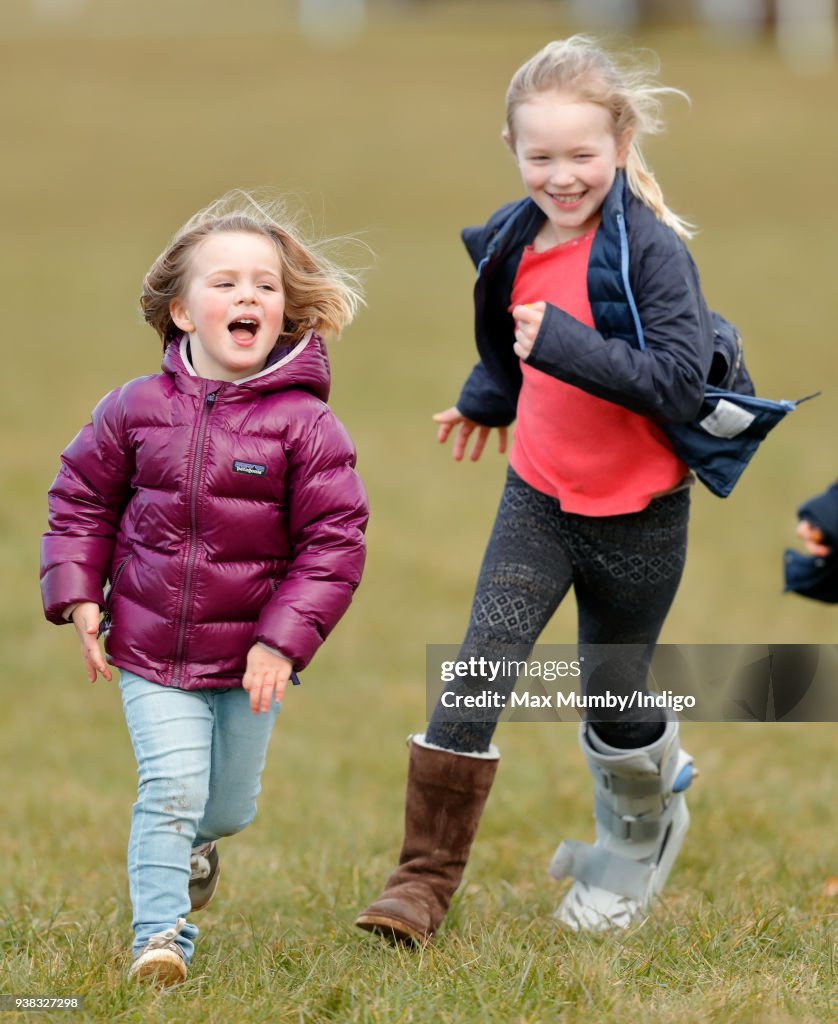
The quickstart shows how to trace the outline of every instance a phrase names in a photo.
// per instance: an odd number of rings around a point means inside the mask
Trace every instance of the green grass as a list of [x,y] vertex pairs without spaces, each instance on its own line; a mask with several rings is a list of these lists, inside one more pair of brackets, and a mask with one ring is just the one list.
[[[838,871],[833,840],[836,785],[833,725],[689,725],[684,734],[703,771],[691,801],[693,828],[658,914],[644,928],[607,940],[564,936],[550,921],[561,891],[544,872],[559,839],[591,837],[589,784],[571,726],[505,725],[497,735],[504,759],[467,875],[446,929],[432,948],[413,954],[383,946],[351,928],[353,916],[377,891],[397,855],[405,764],[404,735],[424,722],[424,644],[458,642],[502,480],[502,459],[488,455],[477,465],[456,465],[434,443],[430,413],[451,403],[471,362],[470,266],[456,236],[520,190],[515,171],[499,140],[504,84],[522,59],[564,28],[551,4],[489,5],[380,14],[362,39],[342,50],[318,51],[286,30],[288,9],[253,2],[253,22],[234,22],[227,6],[183,4],[177,24],[160,30],[163,6],[90,3],[85,22],[49,33],[27,29],[25,2],[5,8],[9,36],[0,40],[3,223],[4,343],[8,372],[0,414],[0,520],[4,789],[0,805],[0,992],[86,995],[87,1010],[71,1019],[118,1021],[621,1022],[768,1022],[836,1020],[835,902],[822,894],[824,880]],[[356,602],[285,707],[273,744],[257,822],[225,847],[221,895],[205,915],[191,979],[177,992],[137,991],[124,982],[131,923],[123,863],[134,784],[132,758],[114,686],[85,684],[72,635],[42,622],[36,583],[37,544],[59,453],[105,390],[158,365],[157,341],[134,312],[141,276],[173,231],[196,208],[230,187],[257,185],[291,191],[327,233],[359,232],[377,256],[368,278],[369,307],[335,347],[333,405],[354,436],[372,504],[369,568]],[[660,52],[664,81],[688,90],[694,105],[667,104],[671,129],[648,150],[671,204],[703,228],[693,245],[710,302],[740,326],[762,395],[793,398],[822,387],[825,396],[802,408],[772,435],[729,501],[696,492],[687,571],[662,639],[672,642],[829,642],[835,637],[835,610],[781,594],[780,551],[793,538],[794,506],[835,476],[834,242],[838,218],[832,195],[838,143],[831,125],[838,76],[797,77],[783,66],[767,42],[739,50],[706,34],[684,30],[652,33],[636,40]],[[576,613],[568,600],[544,637],[559,644],[573,641]]]

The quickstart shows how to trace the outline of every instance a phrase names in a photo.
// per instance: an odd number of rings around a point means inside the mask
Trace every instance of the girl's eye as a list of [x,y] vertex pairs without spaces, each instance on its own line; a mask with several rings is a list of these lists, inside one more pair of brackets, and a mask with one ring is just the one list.
[[232,282],[217,282],[215,285],[216,288],[227,288],[232,287]]
[[265,290],[272,292],[276,290],[274,286],[270,284],[264,283],[266,284],[261,284],[259,287]]

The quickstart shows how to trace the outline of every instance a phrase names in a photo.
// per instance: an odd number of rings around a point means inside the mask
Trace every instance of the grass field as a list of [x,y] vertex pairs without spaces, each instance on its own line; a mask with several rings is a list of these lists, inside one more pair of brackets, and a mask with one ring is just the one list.
[[[365,36],[343,49],[321,51],[295,36],[268,2],[245,4],[246,22],[221,5],[187,3],[167,26],[163,4],[90,4],[80,24],[34,30],[20,0],[0,14],[0,118],[7,379],[0,417],[3,698],[0,740],[5,771],[0,808],[0,993],[87,996],[84,1012],[55,1018],[104,1021],[311,1022],[762,1022],[837,1021],[835,899],[823,894],[825,880],[837,873],[835,725],[689,725],[684,740],[703,770],[691,802],[694,826],[658,914],[641,929],[607,940],[566,936],[550,920],[561,891],[544,872],[558,840],[591,836],[589,782],[570,725],[507,725],[496,736],[504,758],[463,888],[440,940],[420,954],[384,947],[352,929],[353,914],[377,892],[398,851],[407,733],[424,724],[424,644],[458,642],[502,481],[502,459],[488,455],[477,465],[456,465],[435,445],[430,413],[450,404],[471,361],[470,268],[457,232],[520,192],[515,169],[499,142],[504,86],[515,67],[546,40],[568,31],[548,3],[398,10],[375,18]],[[273,742],[258,819],[246,834],[224,845],[223,892],[205,916],[190,981],[176,992],[137,991],[124,981],[131,922],[123,860],[135,777],[115,686],[85,683],[71,631],[52,629],[40,617],[36,549],[59,453],[105,390],[158,366],[158,343],[134,310],[142,274],[177,226],[196,209],[230,187],[260,185],[295,193],[317,229],[358,234],[369,247],[368,308],[334,348],[334,407],[355,438],[372,505],[368,573],[351,611],[288,700]],[[835,245],[836,75],[794,76],[766,41],[741,47],[695,31],[669,29],[635,39],[660,53],[663,81],[687,90],[694,104],[667,103],[670,128],[648,151],[670,203],[703,229],[692,245],[710,303],[739,324],[760,393],[775,398],[825,392],[779,427],[727,502],[695,493],[688,570],[662,639],[674,642],[832,642],[838,621],[833,610],[781,594],[781,549],[792,540],[796,505],[836,475]],[[572,642],[576,615],[569,600],[548,629],[547,640]]]

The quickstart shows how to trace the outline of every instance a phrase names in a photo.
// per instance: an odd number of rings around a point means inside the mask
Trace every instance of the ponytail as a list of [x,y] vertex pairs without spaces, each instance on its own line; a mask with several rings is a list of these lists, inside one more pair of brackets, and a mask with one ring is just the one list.
[[646,162],[638,145],[633,141],[629,148],[625,166],[626,181],[630,191],[654,212],[660,221],[669,227],[682,239],[687,240],[695,236],[694,225],[677,215],[665,204],[661,187]]

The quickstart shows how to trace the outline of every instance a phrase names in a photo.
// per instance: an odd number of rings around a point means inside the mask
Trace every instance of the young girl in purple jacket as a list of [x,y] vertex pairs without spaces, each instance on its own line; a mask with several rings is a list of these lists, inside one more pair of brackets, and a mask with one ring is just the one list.
[[[112,677],[107,662],[119,667],[123,706],[138,766],[138,799],[134,806],[127,860],[135,937],[130,977],[168,984],[185,979],[199,929],[185,918],[208,904],[220,876],[216,840],[241,831],[253,818],[270,734],[289,678],[306,666],[347,608],[363,571],[367,503],[351,441],[327,405],[330,366],[320,334],[337,334],[351,321],[361,299],[358,282],[246,193],[235,191],[190,218],[155,262],[144,279],[140,307],[164,343],[163,372],[134,380],[108,394],[67,449],[49,495],[49,531],[43,538],[41,580],[46,617],[54,623],[74,622],[89,680]],[[97,641],[104,633],[107,661]]]

